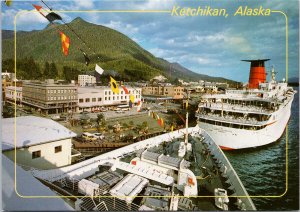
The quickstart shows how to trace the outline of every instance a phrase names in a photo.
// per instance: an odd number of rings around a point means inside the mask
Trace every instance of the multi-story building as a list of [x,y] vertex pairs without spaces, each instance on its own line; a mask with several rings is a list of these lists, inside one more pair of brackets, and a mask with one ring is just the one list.
[[174,99],[183,99],[184,97],[184,88],[180,86],[147,86],[142,88],[142,92],[143,96],[149,96],[166,97],[170,97]]
[[93,85],[96,83],[96,78],[94,76],[86,75],[78,75],[78,83],[80,87],[88,86]]
[[23,84],[23,103],[32,107],[38,110],[42,113],[47,114],[63,113],[72,111],[74,113],[77,109],[77,104],[78,100],[77,93],[77,87],[73,84],[54,83],[54,80],[47,80],[44,82],[37,81],[25,82]]
[[117,105],[128,104],[129,102],[129,97],[131,93],[134,97],[134,103],[136,103],[141,100],[141,88],[126,87],[129,93],[130,94],[126,94],[124,90],[120,87],[120,93],[118,94],[114,94],[111,89],[110,87],[98,86],[96,87],[79,87],[78,90],[78,111],[80,112],[84,110],[87,111],[91,111],[96,110],[103,106],[108,106]]
[[[13,103],[14,103],[16,99],[16,103],[18,104],[22,104],[22,87],[19,87],[9,86],[5,88],[5,91],[6,101]],[[16,95],[14,95],[15,93],[16,91]]]

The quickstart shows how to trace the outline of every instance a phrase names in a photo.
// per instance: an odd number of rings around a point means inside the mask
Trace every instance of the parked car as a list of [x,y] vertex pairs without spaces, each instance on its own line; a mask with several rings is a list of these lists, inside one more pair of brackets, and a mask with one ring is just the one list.
[[95,137],[96,136],[90,133],[86,132],[82,134],[82,137],[88,141],[95,141],[98,139]]
[[104,139],[105,137],[103,134],[99,133],[93,133],[94,137],[98,138],[99,139]]

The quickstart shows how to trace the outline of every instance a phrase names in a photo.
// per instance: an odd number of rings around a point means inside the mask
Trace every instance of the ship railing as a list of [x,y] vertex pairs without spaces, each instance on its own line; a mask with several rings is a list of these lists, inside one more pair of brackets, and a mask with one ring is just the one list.
[[243,185],[235,171],[226,157],[222,151],[213,141],[206,132],[203,132],[203,133],[205,137],[204,142],[207,143],[207,148],[210,153],[214,159],[218,161],[217,163],[218,163],[220,169],[221,175],[227,179],[226,182],[229,185],[228,188],[231,192],[230,196],[243,196],[242,200],[245,205],[247,210],[256,210],[256,209],[246,190]]
[[216,114],[198,114],[197,116],[201,118],[206,118],[215,121],[220,121],[228,123],[241,124],[254,125],[259,126],[267,124],[268,121],[258,121],[253,118],[251,118],[248,120],[247,120],[242,117],[237,118],[230,116],[226,116],[222,117]]
[[[97,169],[99,167],[97,166],[107,162],[114,163],[115,160],[125,154],[130,154],[146,147],[148,148],[150,147],[157,146],[163,142],[170,142],[173,138],[177,138],[183,136],[185,132],[185,129],[178,130],[147,139],[139,142],[134,143],[124,147],[108,152],[87,160],[78,163],[73,165],[52,170],[48,170],[36,171],[33,173],[35,177],[53,182],[65,177],[71,177],[84,178],[89,176],[93,174]],[[189,128],[189,133],[193,131],[194,127]]]

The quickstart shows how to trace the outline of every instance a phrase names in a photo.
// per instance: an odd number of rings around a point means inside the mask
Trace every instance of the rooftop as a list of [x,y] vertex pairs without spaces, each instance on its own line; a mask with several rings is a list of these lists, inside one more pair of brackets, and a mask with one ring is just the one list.
[[[16,170],[17,174],[16,179],[17,188],[15,192],[15,182],[14,175],[15,177],[14,163],[4,156],[2,156],[2,205],[2,209],[5,211],[65,211],[69,211],[74,210],[71,206],[66,203],[63,199],[59,198],[25,198],[18,195],[28,196],[57,196],[57,194],[44,185],[36,179],[28,172],[25,171],[17,165]],[[18,194],[16,192],[18,190]]]
[[[16,117],[16,123],[14,118],[10,118],[2,119],[2,150],[9,150],[14,148],[15,144],[17,148],[25,147],[54,141],[70,138],[76,136],[76,134],[55,121],[48,119],[39,117],[31,116],[22,116],[20,117]],[[16,142],[14,136],[16,131]]]
[[[78,87],[78,92],[79,94],[88,93],[97,93],[101,90],[111,90],[110,86],[94,86],[92,87]],[[126,84],[126,88],[130,90],[131,89],[140,89],[142,88],[127,86]],[[122,91],[122,87],[120,86],[119,85],[119,90]]]

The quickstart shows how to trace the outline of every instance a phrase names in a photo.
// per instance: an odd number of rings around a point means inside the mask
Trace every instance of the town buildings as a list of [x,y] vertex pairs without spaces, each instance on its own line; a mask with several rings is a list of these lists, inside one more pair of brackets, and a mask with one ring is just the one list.
[[173,99],[183,99],[184,97],[184,88],[180,86],[166,86],[154,85],[150,85],[142,88],[142,95],[145,96],[165,97],[170,97]]
[[[22,87],[19,87],[9,86],[5,88],[5,95],[6,101],[11,103],[15,103],[16,100],[16,103],[21,105],[22,103]],[[16,96],[15,94],[16,92]]]
[[79,87],[78,90],[78,110],[79,112],[84,111],[91,111],[98,110],[100,107],[105,106],[120,105],[129,104],[129,97],[131,93],[134,97],[134,103],[136,103],[141,100],[141,95],[142,91],[141,88],[126,87],[129,93],[129,94],[126,94],[124,90],[120,87],[119,86],[120,92],[119,94],[114,94],[109,86],[98,86],[96,87]]
[[[72,155],[71,150],[72,143],[71,142],[71,138],[77,135],[60,124],[52,120],[44,118],[32,116],[22,116],[20,117],[12,118],[2,119],[2,151],[8,158],[14,161],[16,153],[16,162],[21,165],[41,169],[49,169],[69,165],[71,164]],[[15,151],[16,146],[16,152]]]
[[96,78],[94,76],[88,75],[78,75],[78,83],[80,87],[89,86],[96,84]]
[[23,104],[29,105],[29,106],[34,108],[44,114],[53,114],[69,112],[74,112],[76,111],[78,99],[77,94],[77,87],[73,84],[68,84],[53,82],[55,81],[50,79],[43,82],[37,81],[23,82]]

